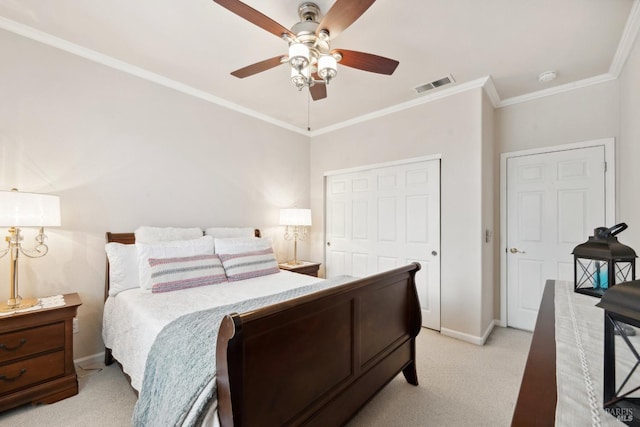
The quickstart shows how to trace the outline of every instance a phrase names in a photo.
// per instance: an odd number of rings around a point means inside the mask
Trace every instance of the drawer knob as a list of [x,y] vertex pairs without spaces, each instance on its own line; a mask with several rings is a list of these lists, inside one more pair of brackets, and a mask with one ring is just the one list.
[[0,343],[0,349],[7,351],[15,351],[22,347],[25,343],[26,345],[26,338],[25,340],[24,338],[20,340],[18,345],[14,347],[8,347],[4,344]]
[[19,378],[24,374],[25,374],[27,370],[24,368],[22,368],[17,376],[13,377],[7,377],[4,375],[0,375],[0,380],[7,382],[10,382],[15,380]]

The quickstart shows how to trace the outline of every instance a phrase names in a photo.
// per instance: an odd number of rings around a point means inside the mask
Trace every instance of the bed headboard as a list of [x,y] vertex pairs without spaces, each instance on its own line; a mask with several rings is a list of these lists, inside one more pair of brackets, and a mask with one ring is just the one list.
[[[120,233],[106,232],[106,242],[109,243],[113,242],[117,243],[126,244],[135,244],[135,233],[133,232]],[[108,297],[109,287],[110,282],[109,267],[109,262],[107,257],[106,266],[104,296],[105,302]],[[261,236],[261,231],[258,229],[254,229],[254,236],[260,238]]]

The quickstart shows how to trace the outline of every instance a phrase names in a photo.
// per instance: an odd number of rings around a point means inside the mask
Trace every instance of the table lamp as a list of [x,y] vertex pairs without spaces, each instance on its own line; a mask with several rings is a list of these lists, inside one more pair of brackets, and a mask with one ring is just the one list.
[[[10,279],[10,297],[6,303],[0,303],[0,312],[6,312],[31,307],[37,304],[38,300],[34,298],[24,299],[20,297],[18,290],[18,262],[20,253],[30,258],[38,258],[44,256],[49,251],[45,241],[44,226],[61,226],[59,197],[54,195],[20,192],[15,188],[10,191],[0,191],[0,227],[9,227],[8,234],[6,238],[7,246],[4,250],[0,250],[0,259],[9,253],[11,258]],[[25,249],[21,243],[23,238],[19,227],[39,227],[39,232],[36,238],[36,246],[32,249]]]
[[304,240],[308,235],[307,227],[312,225],[311,220],[311,209],[299,209],[291,208],[289,209],[280,209],[280,225],[285,225],[286,227],[284,236],[285,240],[294,240],[294,253],[293,260],[287,263],[290,265],[298,265],[302,263],[297,260],[297,240]]

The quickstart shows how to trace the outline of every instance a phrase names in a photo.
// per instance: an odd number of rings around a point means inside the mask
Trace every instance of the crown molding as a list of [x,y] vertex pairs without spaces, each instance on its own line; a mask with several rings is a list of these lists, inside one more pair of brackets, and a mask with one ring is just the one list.
[[618,78],[631,52],[634,43],[640,30],[640,0],[634,0],[617,48],[608,72],[600,75],[543,90],[505,99],[493,104],[497,108],[499,108],[533,100],[581,88],[614,80]]
[[485,92],[492,104],[494,108],[498,108],[501,102],[501,100],[496,88],[495,87],[493,80],[491,76],[487,76],[483,88]]
[[538,99],[589,86],[615,80],[617,77],[607,73],[600,75],[554,87],[502,100],[495,107],[500,108],[516,104],[527,102]]
[[482,88],[486,83],[488,77],[484,77],[465,83],[459,84],[442,90],[422,96],[416,99],[402,103],[386,108],[369,113],[341,122],[309,132],[308,135],[312,137],[324,134],[331,132],[360,123],[391,114],[420,105],[424,104],[475,88]]
[[631,52],[634,43],[637,37],[640,27],[640,0],[634,0],[632,7],[617,49],[611,64],[609,71],[609,73],[617,78],[621,73],[626,62]]
[[166,87],[252,117],[283,128],[304,135],[308,135],[306,130],[296,127],[288,123],[247,108],[193,87],[109,56],[62,39],[20,23],[0,17],[0,28],[19,35],[103,65]]
[[223,107],[308,137],[312,137],[320,135],[440,99],[475,88],[482,88],[496,109],[541,98],[617,79],[623,69],[640,29],[640,0],[633,0],[632,7],[608,73],[535,92],[509,98],[502,100],[490,76],[485,77],[437,91],[413,100],[399,104],[312,131],[294,126],[288,123],[247,108],[193,87],[84,47],[0,16],[0,28],[22,36],[132,75]]

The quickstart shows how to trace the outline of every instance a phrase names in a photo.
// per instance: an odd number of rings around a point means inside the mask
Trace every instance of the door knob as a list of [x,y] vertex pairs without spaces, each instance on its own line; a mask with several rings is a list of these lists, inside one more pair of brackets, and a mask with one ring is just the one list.
[[329,242],[327,242],[327,246],[331,246],[331,243]]
[[431,252],[432,257],[433,256],[437,256],[438,255],[437,250],[436,252],[435,250]]
[[517,253],[521,253],[523,254],[527,252],[523,251],[520,251],[516,248],[512,248],[511,247],[510,252],[514,254]]

